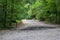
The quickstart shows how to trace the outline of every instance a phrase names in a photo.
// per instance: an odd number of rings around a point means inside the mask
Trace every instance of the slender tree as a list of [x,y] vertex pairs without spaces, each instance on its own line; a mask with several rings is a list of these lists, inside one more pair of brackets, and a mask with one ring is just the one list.
[[13,25],[12,24],[13,14],[14,16],[13,12],[14,14],[14,0],[11,0],[11,14],[9,26]]
[[3,5],[4,10],[3,8],[4,14],[4,27],[6,28],[7,27],[6,24],[7,12],[7,0],[5,0],[5,3]]

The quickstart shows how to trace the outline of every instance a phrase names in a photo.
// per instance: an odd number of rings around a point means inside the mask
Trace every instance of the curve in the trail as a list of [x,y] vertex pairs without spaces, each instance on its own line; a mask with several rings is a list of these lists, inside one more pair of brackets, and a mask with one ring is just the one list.
[[29,27],[55,27],[60,26],[60,25],[57,25],[47,24],[43,22],[39,22],[39,20],[29,20],[23,19],[22,22]]
[[32,20],[22,19],[22,23],[25,25],[19,26],[21,28],[16,28],[18,29],[29,30],[39,30],[43,28],[45,29],[48,28],[55,28],[59,26],[60,26],[60,25],[57,25],[47,24],[43,22],[41,22],[38,20]]

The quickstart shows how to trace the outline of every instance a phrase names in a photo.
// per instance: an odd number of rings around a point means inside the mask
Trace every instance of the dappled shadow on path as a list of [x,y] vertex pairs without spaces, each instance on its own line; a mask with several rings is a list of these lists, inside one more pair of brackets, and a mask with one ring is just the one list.
[[26,27],[28,28],[19,29],[22,30],[40,30],[51,29],[55,29],[57,27]]

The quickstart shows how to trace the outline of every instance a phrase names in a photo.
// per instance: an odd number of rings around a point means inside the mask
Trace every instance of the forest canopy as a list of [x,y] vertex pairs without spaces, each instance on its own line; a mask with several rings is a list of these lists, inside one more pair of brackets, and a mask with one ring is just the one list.
[[49,23],[60,24],[60,0],[0,0],[0,28],[2,28],[11,27],[12,23],[12,21],[20,20],[21,21],[23,19],[33,19],[43,21],[45,21]]

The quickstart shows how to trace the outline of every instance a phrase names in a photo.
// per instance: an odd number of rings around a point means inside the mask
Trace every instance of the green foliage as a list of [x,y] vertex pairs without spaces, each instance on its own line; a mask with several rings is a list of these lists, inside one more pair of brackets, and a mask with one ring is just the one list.
[[36,15],[35,19],[41,20],[42,21],[46,21],[52,23],[60,23],[59,19],[60,21],[60,4],[59,6],[60,0],[36,0],[36,2],[35,3],[31,5],[30,10],[29,9],[28,13],[31,18],[31,15]]
[[21,22],[21,19],[37,19],[43,21],[45,21],[53,23],[59,23],[60,25],[60,0],[0,0],[0,24],[3,29],[3,26],[10,27],[12,24],[12,20],[19,22],[19,19]]

